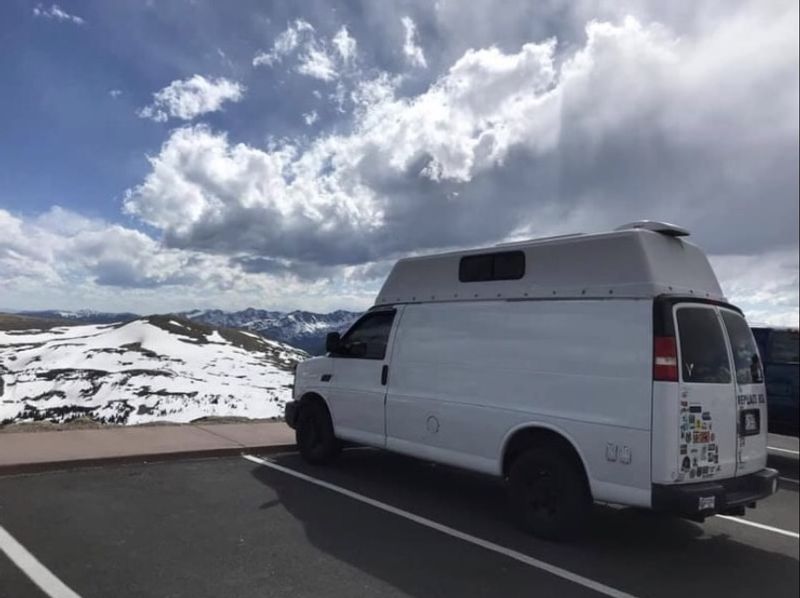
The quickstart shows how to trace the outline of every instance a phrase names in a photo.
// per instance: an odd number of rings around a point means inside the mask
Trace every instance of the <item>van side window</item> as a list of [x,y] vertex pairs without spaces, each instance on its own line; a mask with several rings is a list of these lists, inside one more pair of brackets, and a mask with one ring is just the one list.
[[800,362],[800,333],[796,330],[775,330],[770,334],[769,351],[769,361],[776,363],[796,363]]
[[523,278],[525,271],[525,253],[521,251],[512,251],[508,252],[500,252],[467,256],[461,258],[459,265],[459,282],[480,282],[502,280],[517,280]]
[[716,313],[713,309],[703,308],[679,308],[676,314],[680,339],[682,381],[693,383],[731,383],[730,367],[727,350],[722,330]]
[[728,311],[721,311],[722,316],[730,342],[736,371],[736,377],[738,384],[747,384],[760,383],[764,381],[762,366],[754,339],[748,326],[743,317]]
[[750,328],[753,334],[757,344],[763,362],[768,362],[770,361],[768,349],[769,331],[763,328]]
[[342,339],[340,345],[340,349],[336,352],[336,356],[343,357],[380,360],[384,359],[387,345],[395,313],[394,311],[383,311],[366,314],[352,326]]

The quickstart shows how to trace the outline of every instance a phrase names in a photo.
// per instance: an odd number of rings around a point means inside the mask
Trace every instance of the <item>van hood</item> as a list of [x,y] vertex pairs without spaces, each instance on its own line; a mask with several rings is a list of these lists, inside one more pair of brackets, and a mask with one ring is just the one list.
[[298,377],[312,376],[316,374],[327,373],[330,368],[330,358],[326,356],[315,356],[298,363],[296,371]]

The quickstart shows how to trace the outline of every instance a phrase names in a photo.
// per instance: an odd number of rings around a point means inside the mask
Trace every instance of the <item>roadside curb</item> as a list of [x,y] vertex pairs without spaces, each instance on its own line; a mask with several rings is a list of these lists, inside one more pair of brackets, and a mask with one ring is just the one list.
[[179,451],[145,454],[136,454],[117,456],[13,464],[5,465],[0,465],[0,477],[24,474],[37,473],[91,467],[132,464],[142,464],[184,460],[239,456],[249,453],[274,453],[297,448],[293,443],[255,446],[223,447],[225,448]]

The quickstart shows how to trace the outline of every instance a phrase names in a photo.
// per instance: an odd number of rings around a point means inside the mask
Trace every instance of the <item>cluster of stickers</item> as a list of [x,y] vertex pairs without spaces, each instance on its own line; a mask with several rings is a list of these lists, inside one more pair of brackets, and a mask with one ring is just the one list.
[[681,401],[680,416],[680,461],[681,465],[679,479],[701,479],[712,475],[721,469],[719,462],[719,452],[710,411],[704,411],[699,404],[691,404],[687,401]]

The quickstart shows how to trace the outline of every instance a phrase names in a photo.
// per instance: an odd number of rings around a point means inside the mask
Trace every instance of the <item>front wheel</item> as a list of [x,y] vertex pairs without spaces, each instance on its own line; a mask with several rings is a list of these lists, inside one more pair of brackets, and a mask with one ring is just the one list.
[[523,529],[537,536],[552,540],[573,539],[586,528],[591,510],[592,501],[586,478],[580,465],[569,455],[553,447],[538,447],[527,450],[513,461],[509,474],[509,493],[512,509],[519,524]]
[[313,464],[323,464],[328,463],[336,457],[340,450],[340,444],[334,433],[331,417],[327,409],[322,403],[315,401],[308,401],[301,404],[296,425],[296,442],[301,455],[306,462]]

